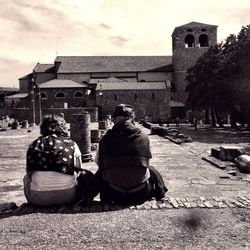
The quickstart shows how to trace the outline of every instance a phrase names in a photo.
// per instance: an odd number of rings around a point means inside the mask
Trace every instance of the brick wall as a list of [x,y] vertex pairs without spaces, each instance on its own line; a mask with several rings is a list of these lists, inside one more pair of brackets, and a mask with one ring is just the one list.
[[109,113],[112,114],[116,105],[123,103],[133,105],[136,111],[136,116],[137,120],[143,119],[147,116],[151,117],[153,121],[157,121],[161,115],[162,119],[163,118],[170,115],[170,105],[169,107],[170,99],[170,90],[121,90],[123,91],[109,90],[110,91],[104,90],[106,91],[102,91],[103,95],[99,96],[97,91],[97,105],[101,108],[103,117],[104,116]]
[[[41,89],[40,92],[46,94],[47,98],[43,99],[42,100],[42,108],[62,108],[64,107],[64,103],[68,103],[68,107],[84,107],[85,105],[85,98],[78,97],[74,97],[74,93],[77,91],[82,91],[84,94],[84,88],[65,88],[59,89],[61,88],[58,88],[54,89]],[[66,98],[56,98],[55,95],[59,92],[64,92],[66,96],[64,97]]]
[[38,84],[51,80],[56,78],[56,75],[53,73],[37,73],[36,78],[36,84]]

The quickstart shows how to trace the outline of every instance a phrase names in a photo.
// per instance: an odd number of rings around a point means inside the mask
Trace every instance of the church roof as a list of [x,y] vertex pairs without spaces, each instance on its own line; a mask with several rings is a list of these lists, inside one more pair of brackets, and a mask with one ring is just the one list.
[[60,64],[59,68],[57,73],[90,73],[94,72],[98,73],[109,72],[134,72],[157,71],[161,72],[166,70],[171,71],[172,69],[172,56],[59,56],[55,58],[55,63],[59,62]]
[[40,84],[39,83],[39,88],[71,88],[83,88],[88,86],[87,84],[81,83],[81,84],[71,80],[65,79],[55,79],[51,80],[44,82]]
[[37,63],[34,69],[33,70],[34,72],[39,73],[53,73],[54,71],[54,64],[43,64]]
[[20,90],[18,88],[12,87],[0,87],[0,92],[17,92]]
[[97,83],[96,90],[137,90],[160,90],[167,89],[167,86],[165,82],[129,82],[125,81],[123,82],[111,82],[101,83]]
[[27,97],[28,95],[28,93],[19,93],[12,95],[4,97],[7,99],[17,99],[15,98],[19,99],[22,99]]
[[18,79],[18,80],[22,80],[27,79],[31,77],[32,77],[33,73],[29,73],[29,74],[23,76]]
[[91,84],[92,83],[96,83],[101,82],[99,83],[113,82],[117,82],[115,83],[120,82],[124,82],[125,80],[114,77],[111,77],[107,78],[95,78],[91,79],[89,83]]

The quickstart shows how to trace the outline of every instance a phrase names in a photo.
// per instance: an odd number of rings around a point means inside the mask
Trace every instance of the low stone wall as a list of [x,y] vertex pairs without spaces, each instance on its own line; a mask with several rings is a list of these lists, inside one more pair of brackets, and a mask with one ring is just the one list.
[[42,115],[49,114],[56,114],[63,113],[66,121],[69,122],[71,121],[72,117],[72,115],[82,113],[86,111],[89,112],[90,116],[91,122],[97,122],[98,120],[98,108],[94,107],[87,107],[83,108],[66,108],[68,109],[60,108],[43,108],[42,111]]
[[0,109],[0,118],[7,115],[12,118],[12,117],[18,120],[19,121],[28,120],[30,123],[32,119],[32,114],[30,110],[31,109],[25,108],[2,108],[4,109]]

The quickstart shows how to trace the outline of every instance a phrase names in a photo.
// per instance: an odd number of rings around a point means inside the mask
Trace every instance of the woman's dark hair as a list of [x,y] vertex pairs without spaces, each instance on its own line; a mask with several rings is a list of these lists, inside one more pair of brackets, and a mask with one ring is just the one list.
[[62,116],[58,115],[47,115],[43,117],[43,120],[40,126],[40,132],[42,136],[46,136],[48,135],[55,134],[59,135],[68,136],[68,130],[65,119]]

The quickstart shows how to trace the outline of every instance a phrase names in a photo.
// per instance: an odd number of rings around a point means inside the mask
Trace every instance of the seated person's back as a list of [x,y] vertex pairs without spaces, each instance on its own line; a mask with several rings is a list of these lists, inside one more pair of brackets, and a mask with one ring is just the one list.
[[134,109],[129,105],[121,104],[116,107],[113,117],[114,123],[113,128],[104,135],[99,144],[99,149],[96,160],[99,167],[97,174],[100,178],[102,183],[101,192],[101,199],[125,202],[142,202],[150,198],[152,193],[152,186],[150,183],[150,177],[149,160],[151,157],[149,137],[134,125]]
[[69,138],[65,119],[56,115],[49,115],[44,117],[40,127],[41,136],[30,145],[27,154],[26,175],[24,178],[24,190],[27,201],[35,205],[47,206],[68,204],[74,201],[76,197],[76,189],[77,185],[75,173],[75,168],[81,168],[81,153],[76,143]]

